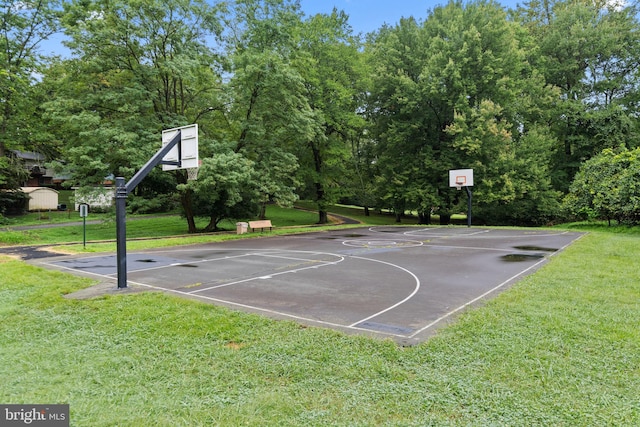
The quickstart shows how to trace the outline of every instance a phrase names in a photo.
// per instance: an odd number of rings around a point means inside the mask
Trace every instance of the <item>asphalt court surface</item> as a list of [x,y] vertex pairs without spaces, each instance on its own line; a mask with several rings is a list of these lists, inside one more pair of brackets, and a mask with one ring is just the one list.
[[[127,257],[128,286],[169,292],[229,307],[297,321],[304,324],[333,328],[343,331],[392,338],[401,343],[410,344],[423,340],[469,305],[493,296],[535,269],[580,237],[581,233],[532,229],[516,229],[385,226],[257,238],[129,253]],[[96,256],[73,256],[39,261],[43,265],[76,273],[111,279],[116,287],[116,255],[111,254]]]

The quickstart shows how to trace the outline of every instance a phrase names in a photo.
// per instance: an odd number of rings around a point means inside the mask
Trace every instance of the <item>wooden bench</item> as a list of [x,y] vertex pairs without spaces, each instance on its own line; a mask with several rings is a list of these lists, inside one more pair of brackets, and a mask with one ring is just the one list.
[[263,232],[265,228],[269,228],[269,230],[272,230],[273,226],[272,225],[271,220],[258,220],[256,221],[249,221],[249,229],[250,227],[252,231],[254,231],[259,228],[260,228]]

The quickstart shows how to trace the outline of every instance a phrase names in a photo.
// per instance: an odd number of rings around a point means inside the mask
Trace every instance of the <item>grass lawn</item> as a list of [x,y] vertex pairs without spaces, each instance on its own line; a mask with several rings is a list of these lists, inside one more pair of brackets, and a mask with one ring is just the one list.
[[633,229],[620,233],[595,231],[583,237],[536,272],[481,307],[470,310],[423,345],[403,349],[392,342],[345,335],[335,331],[301,326],[289,321],[276,321],[159,293],[112,295],[82,301],[65,299],[64,295],[91,285],[92,280],[46,270],[0,256],[0,403],[70,403],[72,426],[135,426],[288,425],[297,426],[362,425],[474,425],[640,426],[640,299],[640,237]]
[[[0,232],[0,245],[29,245],[77,242],[82,243],[83,237],[83,230],[82,221],[75,212],[72,218],[74,225],[39,228],[24,230],[9,230]],[[188,231],[186,220],[178,215],[129,215],[127,223],[127,239],[146,238],[154,238],[172,236],[185,236]],[[282,208],[273,205],[268,207],[267,215],[276,228],[285,226],[290,227],[311,224],[317,221],[317,214],[313,212],[308,212]],[[88,241],[114,240],[116,233],[115,217],[103,214],[90,214],[87,219],[86,230],[86,237]],[[30,214],[20,218],[20,223],[11,225],[43,225],[42,222],[34,222],[38,214]],[[69,221],[67,213],[56,212],[57,217],[48,219],[44,225]],[[219,224],[220,230],[235,231],[235,221],[226,220]],[[202,228],[207,224],[208,218],[197,218],[197,226]],[[206,241],[206,237],[191,234],[191,239],[195,242]],[[91,223],[96,218],[100,223]]]

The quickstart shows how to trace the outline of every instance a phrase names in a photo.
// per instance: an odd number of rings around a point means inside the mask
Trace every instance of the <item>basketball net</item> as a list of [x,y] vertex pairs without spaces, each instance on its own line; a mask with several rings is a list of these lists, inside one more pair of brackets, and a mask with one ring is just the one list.
[[187,177],[188,181],[192,181],[197,180],[198,176],[199,167],[195,167],[193,168],[186,168],[187,173]]
[[190,181],[194,181],[198,179],[198,175],[199,169],[202,163],[202,159],[198,161],[198,165],[197,167],[185,168],[187,172],[187,180]]

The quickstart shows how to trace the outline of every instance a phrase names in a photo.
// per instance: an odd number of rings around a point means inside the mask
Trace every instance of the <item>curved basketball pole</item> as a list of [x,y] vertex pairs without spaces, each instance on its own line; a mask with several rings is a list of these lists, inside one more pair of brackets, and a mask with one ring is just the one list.
[[[117,251],[117,285],[118,289],[122,289],[127,288],[126,240],[126,200],[128,195],[151,171],[156,166],[167,161],[162,160],[169,152],[173,148],[181,142],[181,131],[178,130],[174,137],[155,154],[125,185],[125,177],[118,177],[115,179],[116,187],[115,200],[116,198],[116,229]],[[177,163],[179,166],[179,162],[170,162],[173,164]]]

